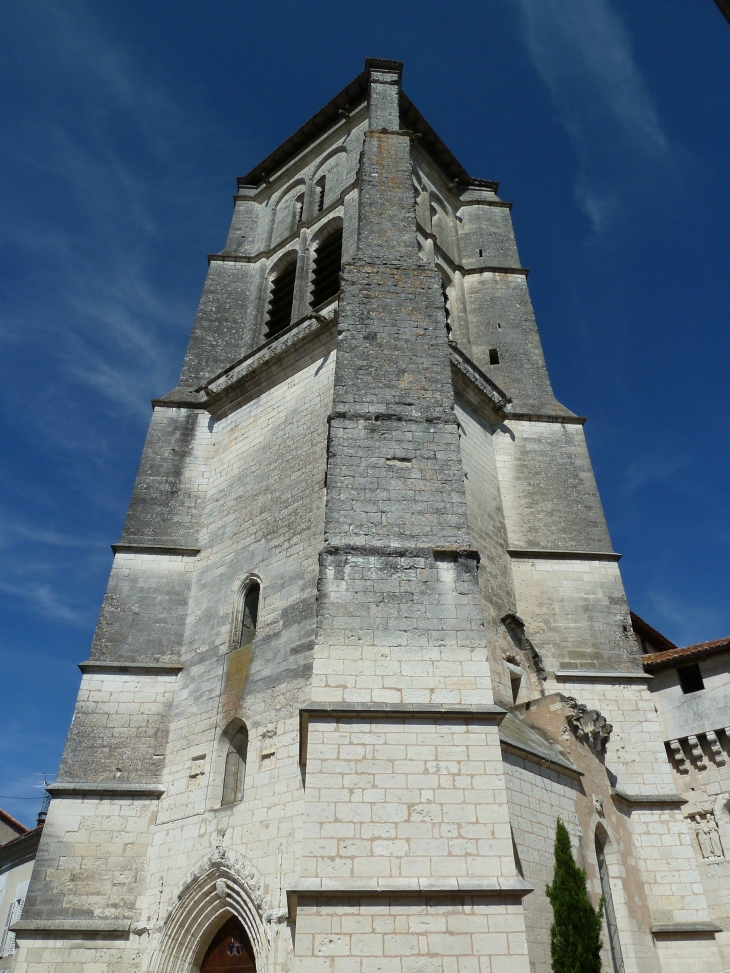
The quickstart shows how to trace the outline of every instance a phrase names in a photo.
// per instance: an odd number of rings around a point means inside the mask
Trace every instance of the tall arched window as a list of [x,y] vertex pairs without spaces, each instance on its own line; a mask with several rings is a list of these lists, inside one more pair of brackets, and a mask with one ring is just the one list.
[[624,973],[624,966],[615,913],[610,880],[606,859],[607,835],[601,833],[597,829],[595,837],[595,847],[602,893],[605,902],[604,909],[614,973]]
[[297,264],[296,260],[291,260],[275,273],[272,283],[268,308],[267,325],[267,337],[274,336],[289,326],[292,314]]
[[256,581],[251,581],[246,587],[240,611],[240,617],[238,637],[238,647],[249,645],[255,637],[257,624],[260,593],[260,584]]
[[319,242],[315,252],[313,265],[313,281],[311,303],[312,308],[318,307],[337,295],[340,289],[340,278],[342,251],[342,228],[339,227]]
[[228,737],[229,743],[225,758],[223,786],[221,804],[223,806],[239,802],[243,798],[245,778],[248,740],[248,735],[245,725],[241,724],[238,728],[233,730],[232,736]]

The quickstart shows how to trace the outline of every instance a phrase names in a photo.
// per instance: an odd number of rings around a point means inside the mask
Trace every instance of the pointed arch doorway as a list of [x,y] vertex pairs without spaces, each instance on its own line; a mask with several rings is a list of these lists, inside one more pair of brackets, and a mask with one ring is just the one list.
[[241,922],[237,917],[231,916],[214,936],[200,966],[200,973],[255,973],[256,967],[253,948]]

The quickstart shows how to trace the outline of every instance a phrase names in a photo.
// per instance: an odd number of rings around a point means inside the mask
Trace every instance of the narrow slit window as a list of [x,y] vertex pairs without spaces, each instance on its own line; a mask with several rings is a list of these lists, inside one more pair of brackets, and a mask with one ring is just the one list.
[[446,329],[449,334],[451,332],[450,315],[451,317],[448,289],[446,281],[442,278],[441,283],[441,290],[444,307],[446,324]]
[[238,802],[243,798],[246,767],[248,740],[248,734],[245,726],[240,726],[230,740],[225,759],[223,787],[221,803],[222,806]]
[[291,322],[296,274],[296,261],[292,261],[280,270],[276,275],[272,283],[267,322],[267,336],[271,337],[288,327]]
[[678,669],[677,672],[681,688],[684,694],[688,694],[700,691],[704,689],[704,683],[699,665],[695,663]]
[[316,308],[328,301],[339,293],[342,250],[342,230],[338,229],[319,243],[314,256],[313,282],[311,304],[311,308]]
[[605,854],[605,843],[597,832],[595,839],[595,845],[601,889],[604,900],[604,912],[614,973],[624,973],[625,968],[622,953],[612,894],[611,884]]
[[483,249],[481,248],[479,248],[478,253],[479,257],[483,257]]
[[490,365],[498,365],[500,362],[498,351],[497,349],[489,349],[489,361]]
[[260,594],[260,585],[256,582],[252,582],[247,588],[244,596],[241,614],[241,624],[239,640],[239,646],[249,645],[255,639],[257,623]]
[[296,226],[302,223],[304,214],[304,196],[302,193],[295,201],[295,222]]

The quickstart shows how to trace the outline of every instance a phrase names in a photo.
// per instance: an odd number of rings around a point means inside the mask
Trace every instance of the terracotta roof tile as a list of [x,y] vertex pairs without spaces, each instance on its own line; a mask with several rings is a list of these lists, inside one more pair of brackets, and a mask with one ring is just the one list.
[[646,654],[641,658],[645,668],[654,669],[684,663],[730,649],[730,636],[719,639],[696,644],[681,648],[677,648],[662,652]]

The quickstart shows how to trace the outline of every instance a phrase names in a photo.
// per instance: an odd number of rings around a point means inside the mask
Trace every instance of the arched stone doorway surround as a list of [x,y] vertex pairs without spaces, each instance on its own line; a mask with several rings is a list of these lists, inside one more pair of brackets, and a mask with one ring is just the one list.
[[241,923],[251,944],[258,973],[266,973],[269,948],[264,922],[265,903],[260,876],[249,862],[229,850],[218,849],[203,861],[199,867],[187,876],[177,896],[177,900],[165,918],[159,945],[155,951],[149,969],[151,973],[199,973],[200,966],[215,935],[231,917],[236,917]]

